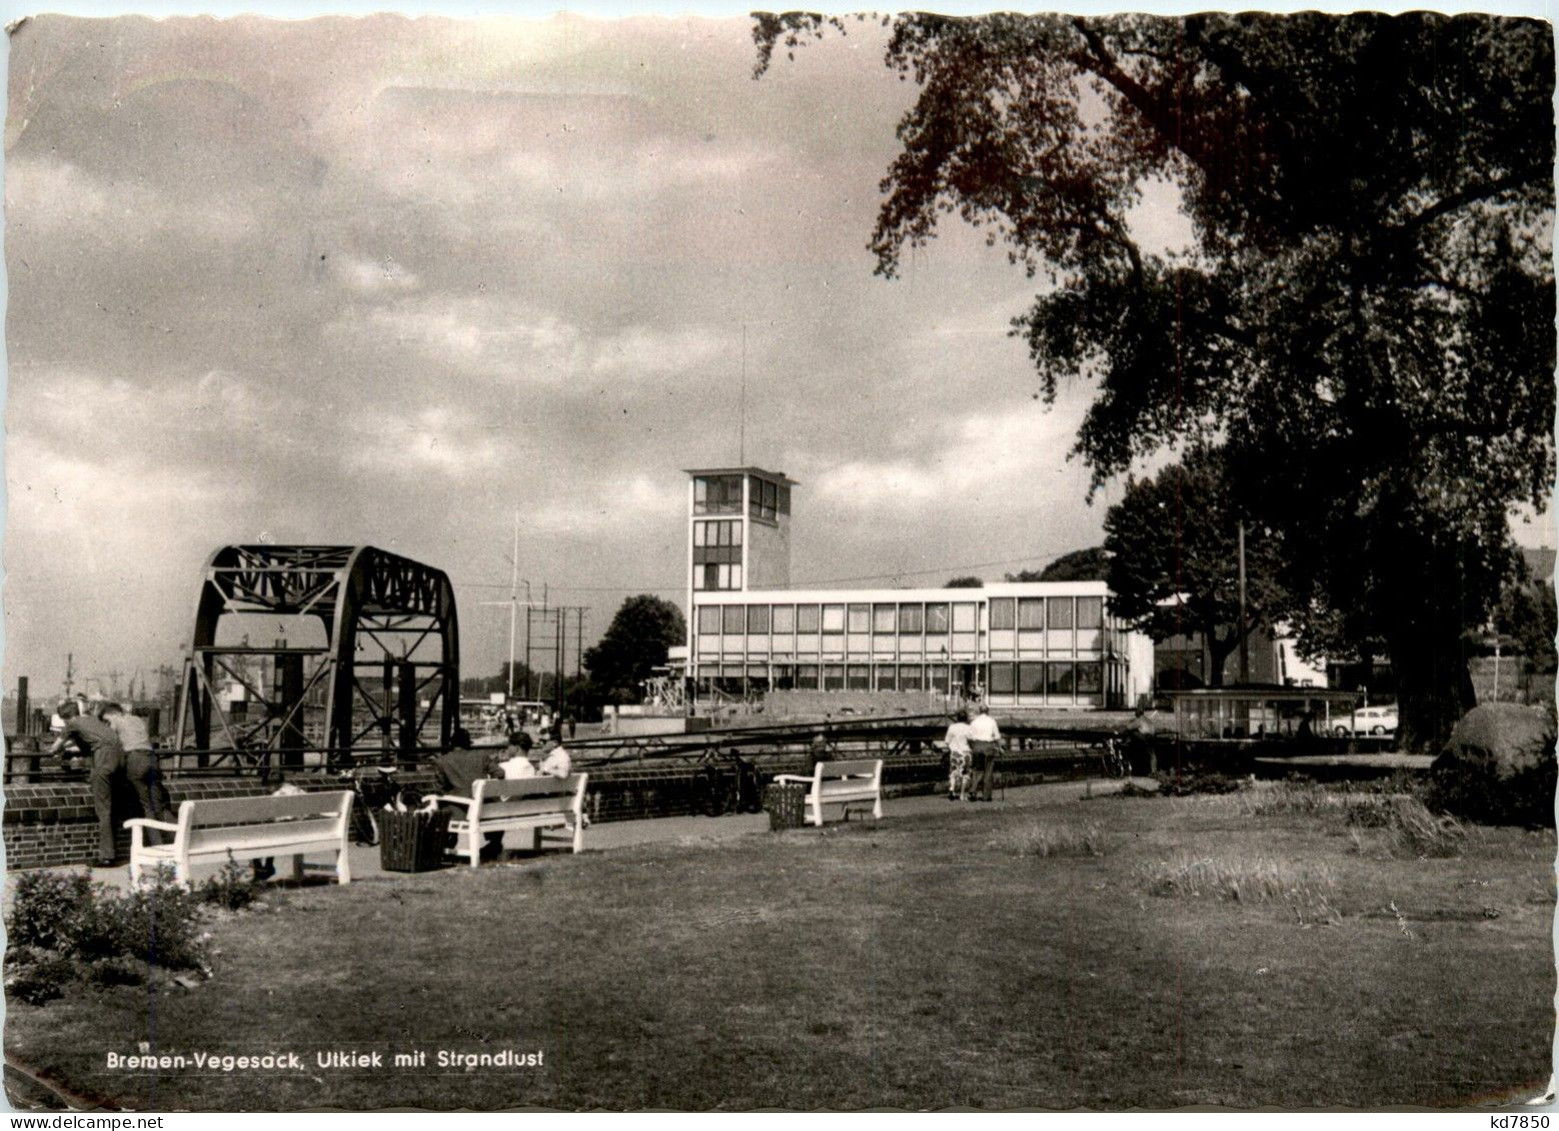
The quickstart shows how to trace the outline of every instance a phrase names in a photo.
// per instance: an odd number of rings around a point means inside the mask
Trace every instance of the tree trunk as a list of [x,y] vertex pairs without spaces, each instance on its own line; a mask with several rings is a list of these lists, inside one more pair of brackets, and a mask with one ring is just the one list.
[[1420,592],[1424,600],[1416,608],[1399,601],[1388,624],[1388,644],[1397,687],[1399,723],[1398,741],[1400,750],[1418,753],[1439,753],[1457,720],[1476,704],[1459,617],[1453,610],[1435,607],[1434,595]]
[[1203,635],[1209,661],[1209,668],[1206,686],[1213,688],[1220,688],[1224,686],[1224,669],[1228,658],[1237,642],[1237,632],[1224,640],[1218,638],[1216,625],[1203,627]]

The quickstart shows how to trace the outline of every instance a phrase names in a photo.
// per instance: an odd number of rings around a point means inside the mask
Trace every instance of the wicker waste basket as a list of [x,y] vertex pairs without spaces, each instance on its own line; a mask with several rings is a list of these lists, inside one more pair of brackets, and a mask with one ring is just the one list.
[[804,783],[787,782],[769,784],[764,791],[764,808],[769,813],[771,831],[803,827],[805,823],[805,804],[808,788]]
[[403,872],[422,872],[436,870],[442,865],[448,835],[449,813],[442,811],[430,813],[415,812],[407,813],[382,812],[376,815],[380,829],[381,866],[384,871]]

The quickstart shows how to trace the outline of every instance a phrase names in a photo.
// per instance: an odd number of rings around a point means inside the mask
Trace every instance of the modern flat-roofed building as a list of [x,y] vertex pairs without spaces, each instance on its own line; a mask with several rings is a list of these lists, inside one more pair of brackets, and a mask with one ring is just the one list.
[[1012,708],[1096,708],[1129,706],[1152,688],[1152,646],[1145,636],[1126,630],[1110,613],[1108,588],[1103,581],[994,583],[983,588],[869,589],[790,589],[789,563],[792,481],[783,474],[752,467],[689,470],[688,674],[703,693],[713,688],[732,695],[783,690],[981,693],[992,706]]

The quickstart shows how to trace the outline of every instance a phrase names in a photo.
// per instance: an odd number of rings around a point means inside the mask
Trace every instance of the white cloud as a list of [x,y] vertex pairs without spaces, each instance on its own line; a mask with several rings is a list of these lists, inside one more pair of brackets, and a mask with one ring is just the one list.
[[463,479],[493,470],[501,463],[506,449],[497,436],[481,427],[473,415],[445,406],[430,406],[406,420],[385,412],[357,417],[353,427],[353,446],[344,454],[344,463],[350,471],[414,475],[431,472],[453,479]]
[[830,465],[816,456],[787,456],[796,466],[819,465],[825,468],[816,478],[818,498],[850,509],[873,510],[995,502],[1010,497],[1013,492],[1062,470],[1078,421],[1061,409],[1043,411],[1035,404],[1000,413],[972,413],[958,420],[949,434],[920,446],[926,453],[920,458],[856,459]]
[[471,374],[507,378],[526,384],[554,384],[562,382],[575,367],[581,350],[580,330],[556,316],[481,294],[468,296],[430,295],[398,300],[388,305],[350,312],[324,328],[327,336],[347,339],[348,349],[354,341],[381,347],[387,342]]
[[548,534],[582,536],[608,535],[634,526],[659,531],[674,529],[682,517],[687,503],[687,488],[684,481],[639,474],[626,479],[607,479],[591,481],[589,491],[578,491],[564,498],[551,500],[537,507],[521,519],[524,526]]
[[702,364],[730,347],[727,339],[704,329],[676,329],[660,330],[647,326],[634,326],[607,337],[592,347],[594,357],[589,370],[595,375],[628,378],[672,375]]
[[396,292],[414,290],[419,284],[418,276],[388,257],[378,261],[347,257],[337,261],[336,268],[339,277],[353,290],[366,293]]
[[225,200],[177,200],[160,195],[133,181],[108,183],[72,163],[50,157],[7,158],[5,176],[5,206],[7,222],[51,237],[70,230],[85,229],[104,239],[126,242],[142,240],[151,232],[184,231],[202,240],[232,242],[246,234],[253,226],[253,217]]

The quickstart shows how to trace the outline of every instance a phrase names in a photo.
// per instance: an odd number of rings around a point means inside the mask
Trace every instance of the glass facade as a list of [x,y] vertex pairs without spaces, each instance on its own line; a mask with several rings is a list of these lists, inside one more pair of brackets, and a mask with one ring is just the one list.
[[711,661],[719,661],[723,679],[728,666],[740,664],[749,690],[781,689],[952,693],[978,690],[995,707],[1100,707],[1124,705],[1126,662],[1123,630],[1109,617],[1104,598],[1094,593],[1060,596],[1052,592],[1041,596],[1003,596],[961,601],[883,600],[881,593],[862,593],[872,600],[774,603],[777,593],[753,593],[748,601],[696,604],[693,671],[703,673]]

